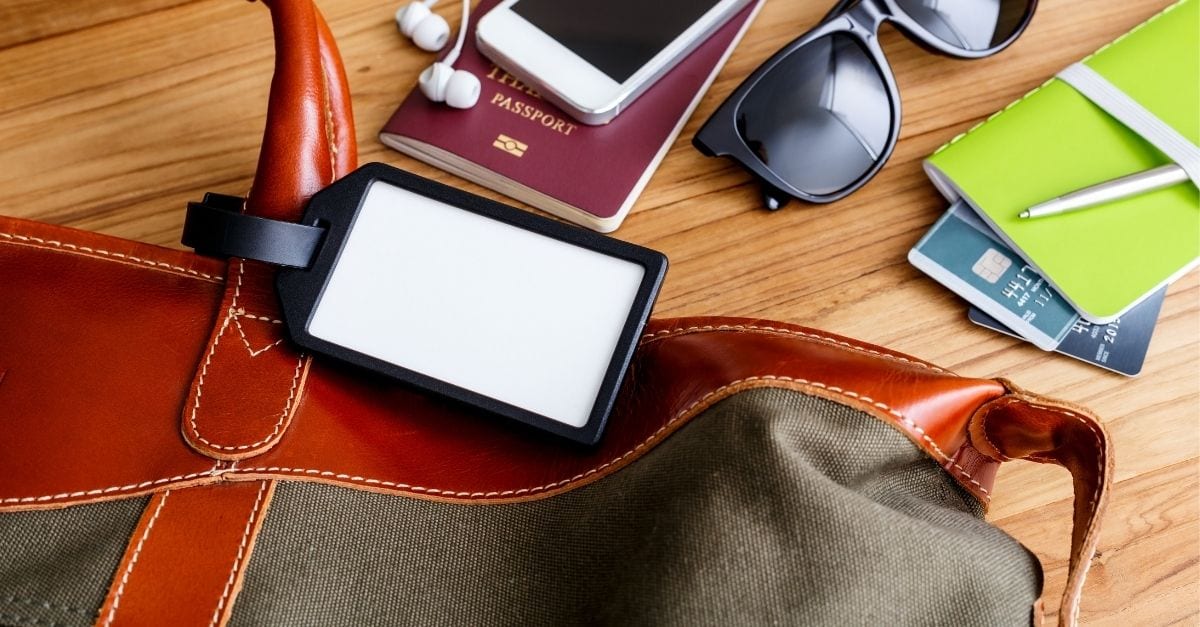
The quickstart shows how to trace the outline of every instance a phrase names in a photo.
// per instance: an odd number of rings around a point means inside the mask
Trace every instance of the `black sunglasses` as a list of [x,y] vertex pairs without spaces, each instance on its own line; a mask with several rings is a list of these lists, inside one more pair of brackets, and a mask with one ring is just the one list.
[[844,197],[864,185],[884,164],[894,148],[900,128],[900,101],[893,75],[877,39],[880,25],[887,20],[931,52],[964,58],[979,58],[1000,52],[1023,32],[1033,15],[1038,0],[841,0],[814,29],[794,40],[757,68],[723,103],[696,134],[692,143],[707,156],[729,156],[756,175],[763,184],[764,203],[773,210],[784,206],[792,196],[813,203],[828,203]]

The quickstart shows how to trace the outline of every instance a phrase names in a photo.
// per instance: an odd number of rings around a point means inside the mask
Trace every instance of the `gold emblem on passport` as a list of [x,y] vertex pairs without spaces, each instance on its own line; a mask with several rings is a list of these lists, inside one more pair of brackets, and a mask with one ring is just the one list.
[[507,153],[517,157],[522,157],[528,148],[528,145],[501,133],[493,142],[493,146]]

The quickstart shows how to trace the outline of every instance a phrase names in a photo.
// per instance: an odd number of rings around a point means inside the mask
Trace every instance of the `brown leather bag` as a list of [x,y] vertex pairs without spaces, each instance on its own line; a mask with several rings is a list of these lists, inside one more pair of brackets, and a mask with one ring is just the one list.
[[[816,553],[771,549],[743,530],[777,526],[798,537],[811,528],[787,517],[843,505],[809,500],[757,521],[755,515],[795,499],[790,487],[803,483],[787,460],[761,478],[775,496],[756,500],[750,487],[714,496],[706,488],[736,475],[753,479],[766,458],[792,460],[840,419],[867,438],[851,446],[833,437],[813,485],[832,477],[854,489],[894,470],[895,463],[868,464],[874,443],[894,436],[918,456],[904,464],[929,465],[939,512],[982,514],[999,464],[1015,458],[1057,464],[1071,471],[1076,493],[1068,584],[1059,612],[1062,623],[1072,625],[1105,502],[1112,461],[1107,436],[1089,411],[1022,391],[1008,382],[967,378],[890,350],[786,323],[724,318],[656,320],[645,333],[603,441],[593,449],[576,448],[297,350],[284,338],[271,268],[251,261],[211,258],[67,228],[0,216],[0,540],[0,623],[223,624],[233,622],[575,622],[774,620],[809,622],[830,616],[788,604],[791,597],[821,599],[821,575],[795,590],[800,574],[751,606],[748,594],[712,593],[673,604],[675,585],[712,576],[731,590],[760,586],[759,558],[812,573],[840,571],[842,564],[805,562]],[[270,5],[276,38],[276,66],[262,151],[245,212],[280,220],[297,220],[310,196],[357,166],[348,87],[331,33],[309,0],[273,0]],[[364,590],[368,580],[410,573],[417,562],[429,587],[401,605],[426,612],[401,615],[387,595],[321,594],[324,589]],[[645,582],[590,595],[571,578],[623,550],[633,557],[600,573],[599,582],[627,578],[646,563]],[[891,541],[916,547],[952,541],[935,512],[925,528]],[[748,507],[712,526],[678,524],[742,499]],[[409,562],[371,563],[371,557],[440,537]],[[906,511],[885,496],[913,482],[906,479],[860,503],[864,511]],[[360,538],[337,556],[305,561],[304,552],[340,538]],[[270,548],[281,562],[254,574],[260,533],[273,533]],[[853,601],[833,611],[850,623],[886,617]],[[278,497],[287,489],[287,506],[330,516],[325,523],[287,527],[297,519]],[[562,527],[585,530],[541,554],[535,545]],[[555,582],[521,587],[553,564],[562,569]],[[1010,572],[966,554],[960,568]],[[313,587],[294,590],[266,570],[284,571]],[[839,522],[815,540],[823,547],[852,526]],[[394,522],[368,542],[358,533],[384,518]],[[516,591],[502,601],[469,595],[507,586]],[[762,439],[748,435],[780,409],[771,432]],[[650,511],[654,518],[626,535],[621,525]],[[321,534],[291,550],[289,542],[318,527]],[[976,594],[967,587],[942,590],[952,599]],[[62,571],[39,579],[40,565],[57,564]],[[355,526],[338,516],[365,507]],[[499,551],[512,553],[479,562],[460,561]],[[504,565],[521,562],[524,570],[499,577]],[[644,600],[637,590],[671,583]],[[521,536],[523,525],[543,525],[535,535]],[[1035,564],[1030,583],[1037,597],[1040,573]],[[847,582],[861,581],[871,570],[870,562]],[[85,590],[84,575],[104,583]],[[556,556],[575,555],[569,569]],[[620,550],[603,542],[622,536]]]

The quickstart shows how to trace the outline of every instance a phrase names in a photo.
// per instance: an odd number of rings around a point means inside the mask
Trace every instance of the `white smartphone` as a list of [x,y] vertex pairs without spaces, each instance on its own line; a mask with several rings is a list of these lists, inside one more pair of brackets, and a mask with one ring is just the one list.
[[585,124],[606,124],[751,0],[505,0],[481,18],[476,30],[477,46],[483,54]]

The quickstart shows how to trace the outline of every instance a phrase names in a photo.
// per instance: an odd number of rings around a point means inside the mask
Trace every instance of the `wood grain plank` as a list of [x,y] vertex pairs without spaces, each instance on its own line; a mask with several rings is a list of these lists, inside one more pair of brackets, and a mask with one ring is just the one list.
[[119,2],[64,2],[52,0],[7,0],[0,7],[0,23],[5,25],[0,31],[0,49],[49,38],[106,23],[122,20],[133,16],[148,14],[163,8],[181,4],[190,0],[123,0]]
[[[1089,576],[1089,590],[1081,609],[1081,618],[1086,625],[1094,619],[1123,620],[1135,625],[1162,624],[1196,619],[1200,614],[1200,598],[1186,596],[1196,589],[1195,571],[1200,561],[1200,476],[1194,463],[1186,461],[1117,483],[1115,496],[1110,503],[1098,551]],[[1044,567],[1048,608],[1052,611],[1065,584],[1069,556],[1071,500],[1066,498],[1017,515],[995,520],[1040,557]],[[1143,571],[1140,577],[1127,576],[1136,571]]]
[[[907,264],[905,253],[946,207],[921,170],[921,160],[945,142],[1166,6],[1166,0],[1093,0],[1085,9],[1067,0],[1043,0],[1028,31],[1011,48],[987,60],[963,61],[931,55],[888,26],[880,36],[903,98],[903,124],[896,152],[878,177],[853,196],[829,206],[793,205],[768,213],[750,176],[726,160],[705,158],[690,146],[691,135],[747,73],[822,16],[828,3],[771,0],[683,130],[617,236],[667,252],[672,262],[656,316],[727,314],[784,320],[846,334],[925,358],[967,375],[1010,378],[1031,389],[1089,406],[1104,418],[1118,451],[1113,506],[1084,602],[1085,621],[1155,625],[1197,622],[1200,573],[1196,510],[1200,451],[1200,277],[1195,271],[1170,288],[1143,375],[1131,380],[975,327],[965,319],[965,304]],[[184,203],[208,191],[245,193],[253,176],[273,58],[269,20],[262,5],[226,0],[134,0],[118,3],[56,3],[45,0],[11,0],[0,12],[0,212],[178,248]],[[375,135],[431,59],[397,34],[391,17],[396,4],[374,0],[321,1],[350,73],[361,159],[383,161],[479,194],[518,204],[386,149]],[[1044,557],[1049,589],[1062,585],[1071,484],[1060,469],[1022,462],[1002,468],[989,517]],[[457,5],[441,2],[435,9],[456,25]]]

